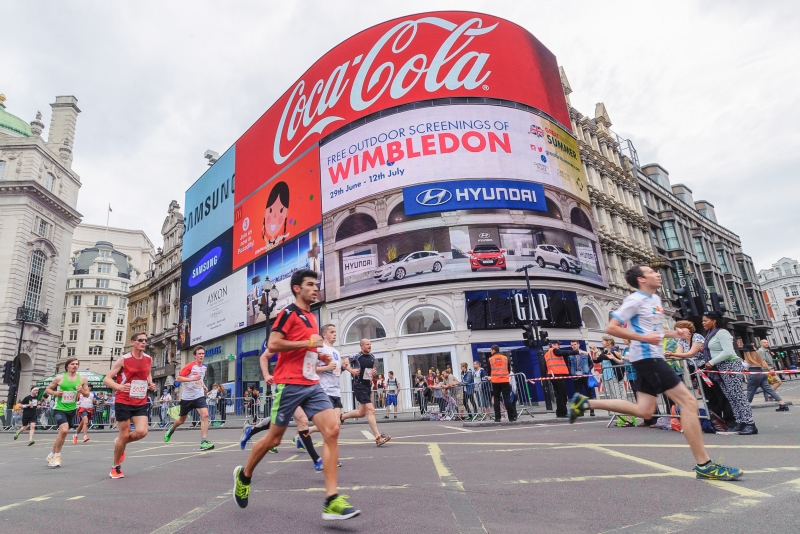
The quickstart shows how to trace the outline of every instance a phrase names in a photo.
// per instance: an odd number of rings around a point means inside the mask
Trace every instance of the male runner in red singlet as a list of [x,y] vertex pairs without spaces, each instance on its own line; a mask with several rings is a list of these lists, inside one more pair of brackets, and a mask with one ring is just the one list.
[[[119,431],[119,437],[115,439],[115,445],[110,477],[116,479],[124,477],[120,464],[124,461],[126,444],[143,439],[147,435],[148,423],[147,390],[155,391],[156,387],[151,375],[151,357],[144,353],[147,337],[144,332],[136,332],[131,337],[133,347],[132,351],[117,359],[104,379],[104,384],[116,392],[115,408]],[[132,433],[130,427],[132,421],[135,429]]]

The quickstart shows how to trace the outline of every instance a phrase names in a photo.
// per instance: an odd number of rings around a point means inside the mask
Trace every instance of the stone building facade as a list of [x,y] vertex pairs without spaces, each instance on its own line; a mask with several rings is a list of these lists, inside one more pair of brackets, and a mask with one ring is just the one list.
[[758,272],[758,280],[761,285],[769,316],[773,322],[774,328],[769,337],[771,345],[776,348],[786,348],[796,352],[800,342],[800,316],[798,302],[800,302],[800,261],[785,257],[780,259],[769,269],[764,269]]
[[179,357],[177,345],[178,339],[178,323],[180,300],[181,253],[184,228],[184,217],[180,210],[179,202],[173,200],[170,204],[161,231],[163,244],[158,248],[151,268],[144,273],[144,279],[132,287],[129,295],[128,324],[124,353],[131,350],[130,336],[134,332],[145,332],[148,336],[147,353],[151,355],[153,364],[152,372],[154,380],[160,388],[173,382]]
[[[51,118],[46,141],[41,135],[44,129],[41,112],[29,124],[6,111],[4,95],[0,95],[0,362],[13,361],[18,371],[20,392],[26,392],[34,381],[54,372],[60,343],[60,328],[73,233],[81,217],[76,208],[81,182],[72,165],[77,116],[80,112],[75,96],[58,96],[52,105]],[[9,387],[0,383],[0,393],[4,398],[9,395]]]

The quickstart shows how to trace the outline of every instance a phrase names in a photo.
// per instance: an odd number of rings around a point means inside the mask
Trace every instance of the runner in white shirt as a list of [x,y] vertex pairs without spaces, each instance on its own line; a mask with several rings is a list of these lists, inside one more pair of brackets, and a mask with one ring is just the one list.
[[88,432],[89,427],[94,415],[94,407],[96,403],[96,394],[91,390],[93,386],[89,385],[90,392],[87,397],[80,393],[77,404],[78,410],[78,417],[80,421],[73,437],[73,444],[78,444],[78,435],[83,429],[83,442],[89,441]]
[[[326,324],[321,329],[323,340],[323,346],[318,349],[319,353],[327,354],[331,356],[331,361],[328,365],[318,361],[317,373],[319,374],[319,383],[323,390],[329,397],[333,405],[338,420],[340,420],[341,411],[343,406],[341,400],[341,375],[342,369],[346,369],[349,365],[348,359],[341,357],[340,353],[333,346],[337,338],[337,334],[336,327],[332,324]],[[318,432],[316,426],[309,427],[309,433]]]
[[662,285],[660,273],[645,265],[635,265],[625,272],[626,282],[638,290],[625,299],[619,309],[614,312],[605,332],[611,335],[632,341],[628,357],[637,374],[635,385],[637,404],[624,400],[594,400],[577,393],[572,397],[569,418],[571,424],[587,410],[606,410],[620,414],[634,415],[645,419],[652,418],[655,411],[657,395],[664,393],[679,406],[683,431],[696,461],[695,472],[698,479],[729,481],[741,478],[743,470],[713,462],[707,454],[698,417],[698,406],[695,396],[666,362],[662,349],[663,337],[678,338],[676,331],[664,331],[664,318],[661,300],[656,292]]
[[214,445],[209,442],[207,438],[210,419],[206,399],[207,388],[203,382],[207,368],[203,363],[205,350],[203,346],[198,345],[193,351],[194,359],[181,369],[176,381],[181,382],[183,386],[180,403],[179,417],[165,434],[164,441],[169,442],[174,431],[185,422],[188,415],[196,408],[201,417],[201,438],[200,449],[204,451],[214,449]]

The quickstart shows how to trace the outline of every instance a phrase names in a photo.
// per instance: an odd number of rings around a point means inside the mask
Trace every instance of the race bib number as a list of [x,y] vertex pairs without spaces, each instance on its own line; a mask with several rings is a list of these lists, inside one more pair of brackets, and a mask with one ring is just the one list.
[[318,353],[311,351],[307,351],[304,358],[303,365],[303,377],[309,380],[319,380],[319,377],[316,371],[318,360]]
[[38,404],[38,400],[34,399],[30,402],[30,404],[32,407],[36,407]]
[[75,402],[76,398],[76,391],[63,391],[62,394],[61,399],[62,403],[71,403]]
[[132,380],[130,390],[129,397],[138,399],[145,398],[148,387],[148,382],[145,380]]
[[363,378],[363,380],[369,380],[371,381],[373,377],[373,369],[371,368],[366,368],[368,369],[364,369]]

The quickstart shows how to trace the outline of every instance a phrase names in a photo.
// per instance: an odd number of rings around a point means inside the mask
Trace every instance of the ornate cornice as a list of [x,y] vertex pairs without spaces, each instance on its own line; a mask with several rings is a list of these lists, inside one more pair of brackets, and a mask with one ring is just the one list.
[[5,180],[0,182],[0,195],[24,195],[35,199],[49,209],[57,214],[62,218],[77,226],[80,222],[82,215],[36,181],[28,180]]

